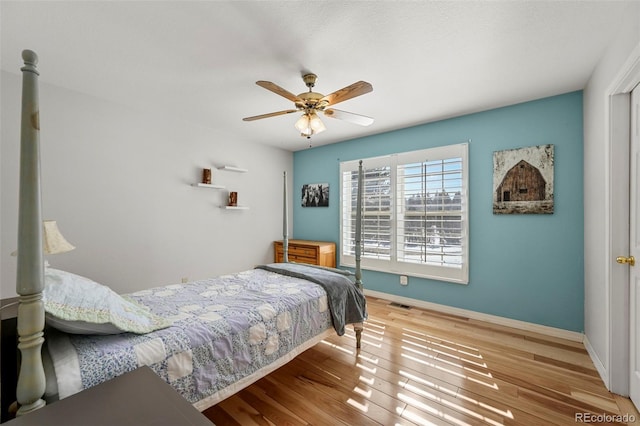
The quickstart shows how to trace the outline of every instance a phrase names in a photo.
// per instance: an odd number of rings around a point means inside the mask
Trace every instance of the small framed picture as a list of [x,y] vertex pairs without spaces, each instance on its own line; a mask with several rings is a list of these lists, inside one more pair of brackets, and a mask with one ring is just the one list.
[[316,183],[314,184],[305,184],[302,186],[301,197],[301,203],[302,207],[329,207],[329,183]]

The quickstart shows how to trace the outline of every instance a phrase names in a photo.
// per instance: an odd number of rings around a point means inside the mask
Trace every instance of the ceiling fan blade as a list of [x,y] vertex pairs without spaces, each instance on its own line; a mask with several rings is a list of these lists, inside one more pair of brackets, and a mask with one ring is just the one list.
[[243,118],[243,121],[252,121],[261,119],[266,118],[282,115],[298,112],[298,110],[294,109],[290,110],[286,110],[275,112],[259,115],[248,117]]
[[284,97],[295,103],[298,102],[302,102],[302,100],[297,96],[279,86],[274,83],[267,81],[257,81],[256,84],[279,95]]
[[356,124],[363,126],[367,126],[371,125],[374,121],[374,119],[370,117],[362,115],[344,111],[335,109],[325,109],[324,114],[328,117],[334,118],[346,121],[351,123]]
[[363,81],[359,81],[323,97],[320,102],[324,101],[328,102],[328,105],[334,105],[340,102],[371,92],[374,89],[370,83]]

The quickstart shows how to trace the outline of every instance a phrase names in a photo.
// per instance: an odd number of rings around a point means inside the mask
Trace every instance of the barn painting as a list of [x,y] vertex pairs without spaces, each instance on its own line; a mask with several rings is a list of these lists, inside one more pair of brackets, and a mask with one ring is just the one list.
[[552,214],[554,209],[554,145],[542,145],[509,150],[495,151],[493,157],[494,166],[493,187],[493,214]]

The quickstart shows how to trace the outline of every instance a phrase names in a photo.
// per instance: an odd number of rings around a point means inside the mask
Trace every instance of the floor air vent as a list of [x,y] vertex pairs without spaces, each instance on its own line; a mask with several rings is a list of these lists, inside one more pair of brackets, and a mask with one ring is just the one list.
[[392,302],[391,301],[390,306],[397,307],[405,309],[410,309],[410,306],[394,302]]

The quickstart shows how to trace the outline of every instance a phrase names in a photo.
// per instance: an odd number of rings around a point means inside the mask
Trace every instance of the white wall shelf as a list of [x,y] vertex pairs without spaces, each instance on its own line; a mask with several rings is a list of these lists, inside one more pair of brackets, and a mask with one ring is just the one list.
[[223,189],[226,187],[219,185],[210,184],[200,183],[195,183],[191,186],[198,187],[208,188],[215,189]]
[[250,208],[246,206],[222,206],[222,208],[230,210],[247,210]]
[[234,172],[243,173],[245,173],[249,171],[246,169],[233,166],[223,165],[225,166],[222,166],[218,167],[218,170],[230,171]]
[[[215,168],[219,170],[224,171],[228,171],[238,173],[245,173],[249,171],[243,168],[227,165],[223,165]],[[193,183],[192,186],[197,187],[207,188],[214,189],[225,189],[226,187],[221,185],[213,184],[197,183]],[[221,208],[228,210],[247,210],[250,208],[246,206],[236,206],[222,205]]]

